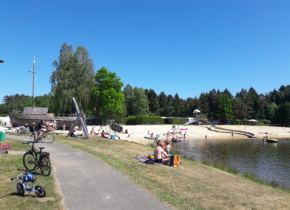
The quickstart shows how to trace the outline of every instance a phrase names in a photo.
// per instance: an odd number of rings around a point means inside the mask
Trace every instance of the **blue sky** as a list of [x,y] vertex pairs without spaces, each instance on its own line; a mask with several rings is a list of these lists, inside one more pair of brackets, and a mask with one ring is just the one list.
[[251,0],[205,1],[148,0],[114,1],[109,0],[97,1],[52,0],[48,1],[26,1],[2,0],[0,7],[0,56],[5,62],[0,65],[0,102],[5,95],[20,94],[32,95],[32,74],[27,71],[32,70],[34,55],[36,59],[36,84],[35,95],[42,95],[50,92],[49,78],[52,72],[52,62],[58,58],[61,45],[65,42],[71,45],[76,49],[79,45],[86,47],[95,65],[95,72],[103,66],[120,76],[125,85],[129,84],[134,87],[153,88],[157,94],[163,91],[174,96],[176,92],[183,98],[199,96],[203,92],[207,92],[214,88],[222,90],[226,88],[234,95],[243,88],[248,89],[252,86],[259,93],[265,93],[281,86],[289,84],[290,52],[290,1]]

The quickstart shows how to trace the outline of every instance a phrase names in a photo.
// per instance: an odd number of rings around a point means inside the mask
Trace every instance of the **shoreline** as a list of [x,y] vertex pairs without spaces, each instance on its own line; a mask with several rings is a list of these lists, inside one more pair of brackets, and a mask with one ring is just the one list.
[[[262,140],[264,136],[273,137],[271,138],[290,140],[290,128],[286,127],[257,126],[232,125],[222,125],[218,127],[229,129],[244,131],[250,132],[256,135],[252,138],[247,136],[243,134],[234,133],[234,136],[232,136],[230,131],[220,131],[210,130],[211,126],[207,125],[193,125],[189,126],[179,125],[179,129],[175,129],[175,131],[181,131],[183,136],[186,131],[186,141],[206,140],[204,139],[207,134],[207,140],[227,140],[260,139]],[[165,141],[167,136],[165,135],[168,131],[173,132],[172,125],[168,124],[169,125],[122,125],[124,130],[129,129],[127,134],[116,134],[120,136],[120,140],[124,140],[137,142],[143,144],[150,144],[155,143],[155,140],[147,139],[143,137],[147,135],[152,133],[154,137],[158,133],[162,141]],[[89,133],[93,127],[98,130],[101,126],[88,126]],[[109,126],[104,126],[101,128],[106,128],[107,131],[110,131]],[[170,135],[168,139],[170,140],[174,136]],[[186,130],[179,130],[181,129],[188,129]],[[181,137],[182,141],[185,140]],[[128,133],[130,136],[128,139]],[[175,126],[178,127],[178,125]],[[267,134],[264,133],[267,132]]]
[[[290,128],[288,127],[259,126],[243,125],[220,125],[219,127],[228,129],[244,131],[250,132],[256,135],[252,138],[247,136],[243,134],[234,133],[234,136],[232,136],[230,131],[225,131],[223,130],[219,131],[211,130],[211,126],[207,125],[190,125],[188,126],[180,125],[178,130],[178,125],[175,125],[177,129],[174,130],[178,132],[181,131],[183,136],[186,131],[186,141],[205,140],[205,136],[207,136],[207,140],[236,140],[251,139],[256,140],[260,139],[262,140],[264,136],[273,137],[271,138],[277,139],[290,140]],[[109,125],[102,126],[102,130],[109,132],[113,135],[119,135],[121,140],[140,143],[145,145],[155,143],[155,140],[147,139],[143,137],[147,135],[152,133],[155,137],[157,133],[162,142],[166,140],[166,133],[174,131],[171,124],[166,124],[164,125],[121,125],[123,128],[123,130],[128,130],[128,134],[122,134],[118,133],[114,134],[110,129]],[[95,132],[101,131],[101,125],[89,125],[87,126],[89,134],[94,126]],[[67,135],[68,130],[59,130],[52,132],[55,133]],[[100,136],[89,136],[97,139]],[[0,131],[5,129],[5,127],[0,127]],[[167,138],[171,141],[172,135]],[[188,129],[186,130],[180,130],[181,129]],[[80,133],[82,131],[76,131]],[[127,136],[130,134],[130,137]],[[181,139],[184,141],[184,138]]]

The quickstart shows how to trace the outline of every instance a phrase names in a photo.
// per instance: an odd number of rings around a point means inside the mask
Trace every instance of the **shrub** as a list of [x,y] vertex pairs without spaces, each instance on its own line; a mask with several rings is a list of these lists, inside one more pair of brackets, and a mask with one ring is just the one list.
[[216,120],[210,122],[214,123],[214,125],[218,125],[218,121]]
[[257,122],[256,125],[264,125],[264,122]]
[[264,119],[259,122],[262,122],[267,125],[270,124],[270,120]]
[[128,125],[133,125],[144,124],[148,122],[151,124],[157,124],[155,123],[164,124],[164,119],[159,117],[160,116],[148,116],[142,115],[138,115],[136,116],[129,116],[125,118],[122,119],[122,123]]
[[240,121],[244,124],[242,125],[246,124],[249,124],[248,118],[247,120],[246,118]]
[[164,120],[165,124],[184,124],[188,121],[186,119],[178,118],[173,118],[169,119],[166,119]]

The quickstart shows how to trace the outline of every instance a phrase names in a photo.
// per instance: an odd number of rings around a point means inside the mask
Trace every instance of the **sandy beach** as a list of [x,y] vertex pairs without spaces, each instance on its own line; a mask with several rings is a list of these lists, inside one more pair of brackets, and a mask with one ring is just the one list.
[[[201,139],[205,139],[206,134],[208,140],[221,139],[230,139],[228,140],[237,139],[246,139],[250,137],[236,133],[232,137],[231,132],[227,131],[220,130],[220,131],[211,130],[211,126],[201,125],[188,125],[190,126],[179,125],[179,129],[177,124],[175,131],[181,131],[183,135],[186,131],[186,141]],[[127,134],[118,134],[122,140],[134,141],[139,143],[146,144],[154,142],[154,140],[144,138],[144,136],[148,135],[148,130],[150,134],[153,132],[153,136],[156,136],[156,134],[159,134],[162,141],[166,140],[166,135],[165,135],[168,131],[171,132],[173,131],[172,125],[123,125],[123,130],[127,130],[130,135],[129,139]],[[221,125],[218,127],[229,129],[245,131],[250,132],[255,134],[254,138],[261,139],[266,136],[278,139],[290,139],[290,128],[286,127],[261,126],[227,125]],[[102,126],[106,128],[107,132],[110,130],[109,126]],[[96,130],[100,129],[100,126],[94,126]],[[93,126],[88,126],[89,133]],[[188,129],[186,130],[180,130],[181,129]],[[169,139],[171,140],[172,136]]]
[[[157,134],[159,134],[162,141],[166,141],[166,135],[165,135],[168,131],[173,132],[172,125],[123,125],[123,130],[128,130],[128,134],[118,134],[122,140],[132,141],[143,144],[149,144],[154,142],[154,140],[144,138],[144,136],[148,135],[148,130],[151,135],[152,132],[154,137]],[[207,125],[188,125],[190,126],[179,125],[179,130],[177,125],[175,125],[176,129],[174,130],[178,132],[181,131],[183,135],[186,131],[186,141],[205,139],[206,134],[208,140],[223,139],[230,139],[228,140],[237,139],[248,139],[249,137],[245,135],[241,135],[236,133],[232,137],[231,132],[227,131],[220,130],[216,131],[211,129],[211,126]],[[290,127],[259,126],[255,126],[247,125],[248,126],[240,125],[219,125],[219,127],[229,129],[245,131],[253,133],[255,135],[254,138],[261,139],[265,136],[271,137],[277,139],[290,139]],[[100,127],[99,125],[91,125],[87,127],[89,133],[94,126],[95,131],[99,131]],[[109,126],[102,126],[102,130],[108,131],[109,133],[110,129]],[[68,133],[67,129],[66,131],[58,130],[57,133],[67,134]],[[5,129],[4,127],[0,127],[0,131]],[[168,137],[171,141],[172,136]],[[110,134],[114,134],[112,130]],[[130,134],[130,137],[127,135]],[[181,130],[186,129],[188,130]]]

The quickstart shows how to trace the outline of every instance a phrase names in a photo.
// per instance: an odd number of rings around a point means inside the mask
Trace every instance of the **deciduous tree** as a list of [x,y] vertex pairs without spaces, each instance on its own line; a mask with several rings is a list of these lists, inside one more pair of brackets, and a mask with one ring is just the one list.
[[61,46],[60,55],[57,62],[56,60],[52,63],[54,70],[50,78],[51,88],[52,93],[53,97],[53,106],[56,112],[60,112],[71,113],[75,111],[72,100],[72,96],[75,98],[80,108],[85,108],[89,105],[89,101],[92,89],[94,85],[94,74],[95,76],[93,60],[89,57],[89,53],[85,47],[79,46],[74,54],[72,45],[68,45],[65,43]]
[[95,84],[92,90],[92,94],[91,97],[90,106],[95,108],[95,112],[94,113],[97,119],[99,116],[101,111],[106,116],[110,115],[114,115],[114,117],[121,116],[122,116],[123,113],[122,104],[124,100],[124,95],[122,90],[121,90],[123,86],[123,83],[119,77],[120,76],[117,76],[115,72],[110,72],[107,68],[103,67],[99,69],[95,75]]

